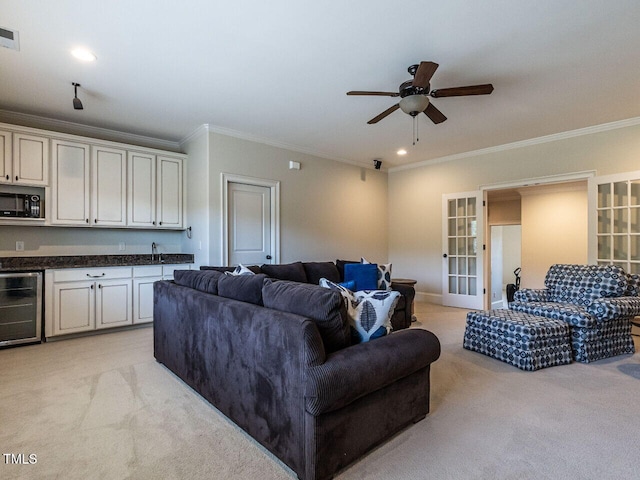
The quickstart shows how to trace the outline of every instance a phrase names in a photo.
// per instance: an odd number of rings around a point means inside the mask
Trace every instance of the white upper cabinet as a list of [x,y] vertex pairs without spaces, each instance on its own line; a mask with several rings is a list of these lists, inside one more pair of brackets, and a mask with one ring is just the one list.
[[12,183],[12,134],[8,132],[0,132],[0,183]]
[[91,224],[99,226],[126,226],[127,176],[127,154],[125,150],[109,148],[100,146],[93,146],[91,150]]
[[15,133],[13,136],[13,179],[15,184],[44,186],[48,185],[49,149],[49,139],[45,137]]
[[52,175],[51,202],[51,223],[69,225],[88,225],[90,213],[90,146],[85,144],[64,141],[52,140]]
[[[13,186],[21,185],[39,187],[36,193],[45,199],[45,217],[39,220],[46,225],[180,230],[185,228],[186,208],[183,183],[186,178],[186,158],[183,154],[103,140],[4,124],[0,124],[0,191],[14,191]],[[33,219],[2,218],[0,224],[25,224]]]
[[45,137],[9,132],[0,132],[0,183],[19,185],[48,186],[49,150],[49,139]]
[[128,152],[128,185],[127,189],[128,201],[127,222],[129,226],[138,227],[156,227],[156,156],[152,154],[133,152]]
[[158,156],[157,167],[157,223],[159,228],[183,228],[183,163],[182,159],[162,156]]

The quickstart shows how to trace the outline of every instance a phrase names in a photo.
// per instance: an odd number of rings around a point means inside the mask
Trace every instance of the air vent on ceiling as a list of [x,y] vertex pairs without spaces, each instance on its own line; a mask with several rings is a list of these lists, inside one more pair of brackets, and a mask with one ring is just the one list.
[[6,29],[0,26],[0,46],[18,51],[20,50],[19,43],[19,32],[15,30]]

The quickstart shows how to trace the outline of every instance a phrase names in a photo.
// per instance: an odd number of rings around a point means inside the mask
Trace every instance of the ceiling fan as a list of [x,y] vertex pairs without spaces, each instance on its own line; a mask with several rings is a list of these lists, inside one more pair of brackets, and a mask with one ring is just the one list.
[[423,61],[419,64],[411,65],[407,70],[414,78],[400,84],[398,92],[356,91],[349,91],[346,95],[359,95],[401,97],[400,101],[367,122],[369,124],[374,124],[400,108],[404,112],[414,117],[423,111],[435,125],[447,120],[446,116],[429,101],[429,97],[437,98],[446,97],[490,94],[493,90],[493,84],[486,84],[430,90],[430,81],[439,65],[429,61]]

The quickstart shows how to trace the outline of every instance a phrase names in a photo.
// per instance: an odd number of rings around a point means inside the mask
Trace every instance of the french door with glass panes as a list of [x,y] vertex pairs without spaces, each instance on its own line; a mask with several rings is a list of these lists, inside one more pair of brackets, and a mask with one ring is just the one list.
[[640,274],[640,171],[608,176],[596,177],[589,179],[589,262],[603,265],[612,264],[620,266],[628,273]]
[[483,194],[478,191],[443,195],[443,280],[442,291],[443,305],[473,309],[482,309],[484,305],[483,253],[484,225]]

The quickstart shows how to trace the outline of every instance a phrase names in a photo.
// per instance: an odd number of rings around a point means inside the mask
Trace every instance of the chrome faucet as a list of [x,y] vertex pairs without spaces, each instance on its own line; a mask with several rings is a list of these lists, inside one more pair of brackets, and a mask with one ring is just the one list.
[[153,264],[155,257],[156,254],[157,256],[157,244],[154,242],[152,242],[152,246],[151,261]]

